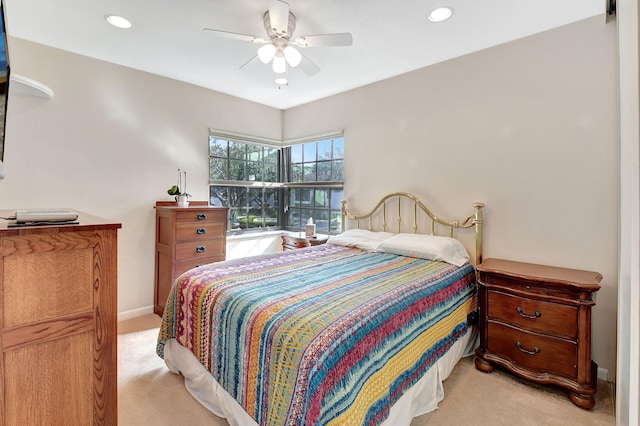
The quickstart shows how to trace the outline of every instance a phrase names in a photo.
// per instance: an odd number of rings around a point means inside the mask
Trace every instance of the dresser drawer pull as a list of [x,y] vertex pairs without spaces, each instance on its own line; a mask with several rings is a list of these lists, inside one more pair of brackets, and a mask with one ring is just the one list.
[[538,347],[534,347],[533,351],[528,350],[522,347],[522,345],[518,340],[516,343],[517,348],[522,352],[530,355],[534,355],[540,353],[540,349]]
[[207,214],[198,214],[197,217],[198,220],[206,220],[207,218]]
[[196,234],[206,234],[206,228],[197,228],[196,230]]
[[196,252],[198,253],[202,253],[206,251],[206,246],[196,246]]
[[534,315],[530,315],[523,313],[523,311],[521,307],[517,307],[516,310],[520,316],[524,317],[525,318],[533,319],[541,317],[541,313],[538,311],[536,311]]

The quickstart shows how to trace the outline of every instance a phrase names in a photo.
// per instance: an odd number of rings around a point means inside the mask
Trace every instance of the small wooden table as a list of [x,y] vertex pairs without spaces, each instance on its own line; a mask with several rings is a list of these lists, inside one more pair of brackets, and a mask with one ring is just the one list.
[[569,399],[579,407],[590,410],[595,404],[594,396],[597,383],[597,364],[591,360],[591,309],[595,304],[595,294],[600,288],[601,275],[595,272],[495,259],[487,259],[476,268],[479,272],[480,346],[476,350],[475,368],[484,372],[491,372],[497,364],[521,377],[542,384],[553,384],[569,389]]
[[327,242],[328,237],[312,237],[310,238],[297,236],[290,234],[284,234],[281,236],[282,240],[283,251],[291,250],[313,246],[321,245]]

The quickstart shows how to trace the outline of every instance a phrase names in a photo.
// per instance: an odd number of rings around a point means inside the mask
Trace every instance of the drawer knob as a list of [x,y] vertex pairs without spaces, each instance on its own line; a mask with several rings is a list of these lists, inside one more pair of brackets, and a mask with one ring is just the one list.
[[198,253],[202,253],[206,251],[206,246],[196,246],[196,252]]
[[530,355],[534,355],[540,353],[540,349],[538,347],[534,347],[534,349],[532,350],[525,349],[519,341],[517,341],[516,344],[517,348],[522,352]]
[[530,315],[523,313],[523,311],[521,307],[517,307],[516,310],[518,314],[522,317],[526,318],[533,319],[541,317],[541,313],[538,311],[535,312],[534,315]]
[[206,234],[206,228],[197,228],[196,231],[197,234]]
[[198,220],[205,220],[207,219],[207,215],[205,214],[198,214],[197,217]]

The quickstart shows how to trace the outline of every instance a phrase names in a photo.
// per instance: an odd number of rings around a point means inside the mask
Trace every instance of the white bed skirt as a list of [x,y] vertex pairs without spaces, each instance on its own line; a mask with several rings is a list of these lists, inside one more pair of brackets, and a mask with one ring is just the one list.
[[[205,407],[218,416],[226,419],[231,426],[257,426],[255,420],[249,416],[236,400],[219,385],[212,376],[189,350],[182,346],[174,339],[170,339],[165,345],[164,352],[166,365],[172,372],[183,375],[185,379],[185,386],[189,393]],[[477,345],[477,332],[474,326],[452,346],[450,350],[435,363],[416,384],[406,391],[404,395],[395,403],[383,425],[390,426],[410,425],[413,418],[432,411],[436,409],[438,404],[444,397],[444,392],[442,383],[449,375],[459,360],[463,357],[472,354],[473,350]]]

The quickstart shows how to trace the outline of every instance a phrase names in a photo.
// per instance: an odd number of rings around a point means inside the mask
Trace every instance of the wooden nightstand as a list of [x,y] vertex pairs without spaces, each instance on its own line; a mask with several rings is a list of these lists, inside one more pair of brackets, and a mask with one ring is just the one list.
[[494,369],[494,364],[499,365],[519,376],[537,383],[558,385],[570,390],[569,398],[575,405],[588,410],[595,405],[594,395],[596,391],[597,377],[597,364],[591,360],[591,307],[595,305],[595,293],[599,290],[602,277],[600,273],[495,259],[488,259],[476,268],[479,272],[480,347],[476,349],[476,368],[487,373]]
[[289,234],[281,234],[282,241],[283,251],[292,250],[312,246],[321,245],[327,242],[328,237],[317,237],[313,238],[299,237]]

